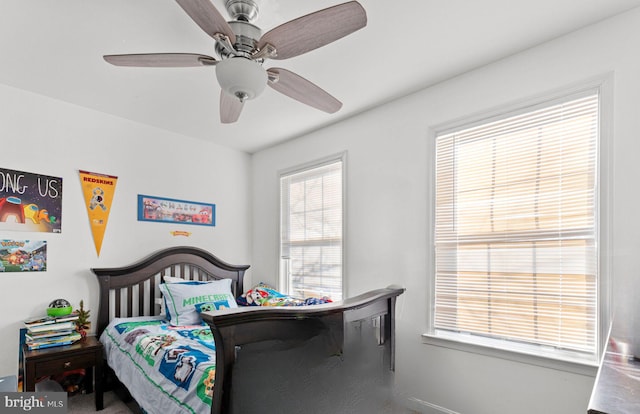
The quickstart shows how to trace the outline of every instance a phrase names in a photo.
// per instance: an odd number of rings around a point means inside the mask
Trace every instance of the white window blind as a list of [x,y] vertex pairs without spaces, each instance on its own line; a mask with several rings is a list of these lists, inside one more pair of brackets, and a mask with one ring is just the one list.
[[343,160],[338,159],[300,171],[281,175],[280,181],[281,195],[281,280],[287,293],[300,297],[320,297],[327,296],[334,300],[342,300],[342,252],[343,216]]
[[569,100],[436,137],[435,257],[436,261],[434,327],[436,332],[463,333],[514,343],[539,345],[594,357],[597,347],[597,281],[598,277],[597,210],[597,151],[599,132],[599,95],[595,91]]

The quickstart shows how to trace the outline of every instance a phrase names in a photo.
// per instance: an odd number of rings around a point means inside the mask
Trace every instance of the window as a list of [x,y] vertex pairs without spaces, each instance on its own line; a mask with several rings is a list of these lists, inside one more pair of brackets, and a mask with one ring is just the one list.
[[343,216],[343,156],[312,165],[312,166],[280,174],[281,213],[280,254],[281,260],[280,271],[281,289],[291,295],[301,297],[320,297],[327,296],[334,300],[342,300]]
[[599,247],[598,195],[599,91],[591,90],[464,128],[436,134],[434,230],[435,283],[432,331],[452,339],[473,338],[472,342],[514,350],[520,350],[562,358],[569,356],[594,361],[598,351],[598,315]]

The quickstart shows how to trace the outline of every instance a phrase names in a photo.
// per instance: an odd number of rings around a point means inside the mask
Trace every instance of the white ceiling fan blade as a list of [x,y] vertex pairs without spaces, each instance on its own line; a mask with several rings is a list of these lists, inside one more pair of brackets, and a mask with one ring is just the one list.
[[237,121],[242,111],[244,103],[237,98],[229,95],[223,91],[221,91],[220,100],[220,118],[221,122],[226,124],[233,123]]
[[215,39],[217,34],[222,34],[227,36],[233,45],[235,42],[235,34],[226,20],[211,2],[211,0],[175,0],[198,26],[210,36]]
[[351,1],[346,3],[327,8],[301,17],[280,25],[264,34],[258,44],[258,48],[263,49],[268,43],[276,48],[277,54],[271,58],[280,60],[294,57],[323,46],[352,33],[366,26],[367,22],[366,10],[356,1]]
[[335,113],[342,107],[342,103],[334,97],[316,85],[302,77],[290,71],[280,68],[271,68],[267,70],[269,77],[269,81],[268,85],[275,90],[293,99],[310,106],[328,113]]
[[104,60],[116,66],[149,67],[188,67],[214,65],[219,62],[212,57],[206,55],[183,53],[149,53],[147,54],[135,54],[107,55],[103,56]]

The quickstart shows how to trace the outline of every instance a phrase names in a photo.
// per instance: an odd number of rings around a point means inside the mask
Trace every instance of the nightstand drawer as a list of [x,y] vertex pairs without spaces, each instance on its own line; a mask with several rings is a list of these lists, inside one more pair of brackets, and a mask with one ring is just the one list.
[[37,362],[35,364],[35,376],[37,377],[51,375],[51,374],[81,368],[85,368],[94,366],[96,362],[96,357],[95,353],[88,353],[84,354],[69,355],[67,358],[60,358],[47,361]]

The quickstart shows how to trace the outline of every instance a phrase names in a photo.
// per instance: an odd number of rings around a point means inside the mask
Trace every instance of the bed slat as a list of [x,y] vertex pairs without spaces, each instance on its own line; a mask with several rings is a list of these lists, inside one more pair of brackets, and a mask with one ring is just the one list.
[[156,313],[155,292],[155,277],[154,279],[150,281],[149,292],[149,310],[148,315],[155,315]]
[[129,286],[126,291],[127,306],[125,312],[126,310],[126,315],[127,317],[131,317],[133,316],[132,312],[133,304],[133,286]]
[[142,316],[145,315],[144,304],[145,306],[145,286],[146,282],[142,282],[138,284],[138,316]]
[[121,293],[121,289],[116,289],[115,292],[115,317],[121,317],[121,298],[122,294]]

